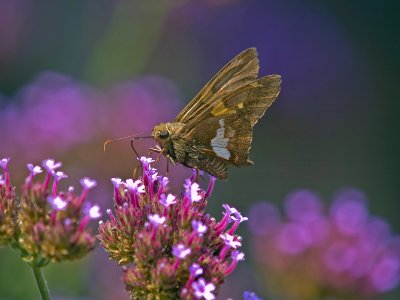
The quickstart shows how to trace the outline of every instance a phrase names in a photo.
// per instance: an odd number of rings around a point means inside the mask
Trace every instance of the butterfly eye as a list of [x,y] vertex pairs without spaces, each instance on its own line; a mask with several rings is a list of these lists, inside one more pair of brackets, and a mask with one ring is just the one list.
[[165,139],[169,137],[169,132],[165,130],[161,130],[163,131],[160,131],[159,136],[161,139]]

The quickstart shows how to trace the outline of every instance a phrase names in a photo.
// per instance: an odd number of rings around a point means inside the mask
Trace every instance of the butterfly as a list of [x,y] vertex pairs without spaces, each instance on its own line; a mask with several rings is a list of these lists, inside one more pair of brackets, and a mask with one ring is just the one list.
[[281,77],[277,75],[269,75],[258,79],[259,63],[256,48],[250,48],[240,53],[220,70],[187,105],[177,116],[173,122],[157,124],[152,131],[151,136],[160,145],[156,150],[167,157],[174,164],[178,163],[191,168],[202,170],[219,179],[228,179],[228,165],[242,166],[254,164],[249,159],[249,152],[251,147],[253,127],[264,114],[278,96],[281,85]]

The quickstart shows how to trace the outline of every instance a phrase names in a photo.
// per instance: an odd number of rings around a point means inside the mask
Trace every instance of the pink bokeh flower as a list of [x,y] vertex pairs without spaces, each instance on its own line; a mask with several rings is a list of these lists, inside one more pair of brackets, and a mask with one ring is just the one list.
[[253,234],[254,255],[259,264],[259,269],[264,275],[269,291],[286,298],[297,300],[320,299],[320,295],[337,299],[372,299],[396,287],[400,282],[400,250],[398,246],[400,238],[391,234],[387,223],[369,213],[366,204],[366,197],[361,191],[354,189],[345,189],[338,193],[330,207],[326,208],[324,204],[316,194],[306,190],[300,190],[290,194],[285,200],[283,216],[273,204],[261,203],[257,204],[251,209],[249,226]]

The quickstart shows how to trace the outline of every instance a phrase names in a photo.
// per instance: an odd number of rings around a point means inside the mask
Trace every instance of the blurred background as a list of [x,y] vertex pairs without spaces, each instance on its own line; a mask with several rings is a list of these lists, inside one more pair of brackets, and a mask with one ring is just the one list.
[[[283,77],[282,94],[255,128],[251,158],[256,165],[245,168],[230,168],[229,181],[218,182],[208,209],[213,216],[220,217],[223,203],[231,204],[247,215],[254,202],[267,201],[281,207],[283,199],[293,190],[307,188],[319,195],[328,205],[337,191],[346,187],[352,187],[364,192],[370,213],[379,216],[388,223],[392,233],[400,232],[399,175],[399,86],[400,50],[398,9],[392,1],[240,0],[146,0],[51,1],[0,0],[0,157],[12,156],[10,167],[15,184],[19,187],[27,173],[26,162],[39,163],[46,158],[53,158],[64,163],[63,169],[69,176],[63,186],[76,185],[81,177],[88,176],[97,180],[99,185],[91,194],[91,199],[106,208],[112,205],[111,177],[129,178],[136,163],[128,140],[111,144],[103,153],[103,142],[107,139],[150,130],[156,123],[172,120],[180,110],[222,66],[244,49],[254,46],[259,50],[260,75],[279,74]],[[54,299],[129,299],[119,279],[120,270],[108,261],[104,251],[100,247],[84,261],[49,266],[46,272]],[[241,231],[247,258],[228,279],[217,299],[241,299],[243,291],[252,290],[265,299],[287,299],[271,296],[265,283],[268,279],[257,263],[259,256],[270,254],[254,248],[258,237],[243,225]],[[17,252],[4,248],[0,250],[0,299],[38,299],[35,282],[30,270],[19,258]],[[174,191],[179,191],[184,179],[191,172],[181,167],[172,167],[171,175]],[[393,289],[377,299],[400,299],[400,290]],[[152,141],[137,142],[138,151],[145,154]]]

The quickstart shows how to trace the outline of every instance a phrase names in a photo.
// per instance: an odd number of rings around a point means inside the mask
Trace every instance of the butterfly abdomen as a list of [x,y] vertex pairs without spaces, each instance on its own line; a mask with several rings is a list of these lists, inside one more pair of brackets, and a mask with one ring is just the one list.
[[201,152],[200,152],[194,147],[191,152],[188,152],[187,158],[184,164],[186,166],[197,169],[202,170],[219,179],[227,179],[228,176],[227,171],[227,161],[223,159],[213,156],[205,155]]

